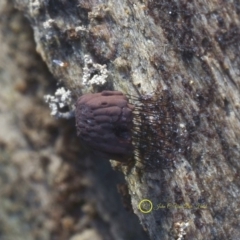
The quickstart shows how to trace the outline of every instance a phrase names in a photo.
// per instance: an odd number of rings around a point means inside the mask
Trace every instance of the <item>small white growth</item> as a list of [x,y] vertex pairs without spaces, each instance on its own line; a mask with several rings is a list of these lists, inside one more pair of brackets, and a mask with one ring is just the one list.
[[189,222],[179,222],[175,223],[175,229],[176,229],[178,234],[177,236],[177,240],[182,240],[184,239],[184,235],[186,235],[185,229],[189,226]]
[[55,21],[52,19],[50,19],[48,20],[43,23],[43,27],[46,29],[51,28],[53,24]]
[[182,123],[179,124],[180,128],[185,128],[185,125]]
[[86,32],[88,31],[86,27],[82,26],[79,26],[75,27],[75,30],[77,33]]
[[53,58],[52,62],[57,65],[61,67],[65,67],[66,65],[66,63],[60,60],[54,59]]
[[[73,104],[72,103],[71,91],[70,90],[66,90],[62,87],[63,88],[58,88],[55,93],[54,96],[48,95],[44,96],[45,102],[48,103],[51,110],[51,115],[56,117],[59,118],[66,118],[68,119],[73,117],[75,108]],[[61,112],[58,110],[64,109],[62,108],[67,107],[71,110],[67,112]]]
[[85,65],[83,69],[83,85],[88,85],[86,86],[93,85],[103,85],[107,82],[108,72],[106,65],[102,65],[94,63],[90,57],[91,56],[85,55],[84,58]]

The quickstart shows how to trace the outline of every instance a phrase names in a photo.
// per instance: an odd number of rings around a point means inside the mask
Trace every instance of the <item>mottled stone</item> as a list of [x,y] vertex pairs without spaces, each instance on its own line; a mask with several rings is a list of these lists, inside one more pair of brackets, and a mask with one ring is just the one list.
[[[122,167],[128,186],[133,208],[151,239],[172,239],[181,235],[181,226],[186,226],[184,239],[240,239],[239,229],[240,215],[238,211],[240,206],[239,189],[240,152],[239,91],[240,87],[239,68],[240,61],[239,48],[239,1],[211,1],[207,2],[191,1],[160,1],[156,0],[136,1],[120,1],[116,0],[102,1],[95,0],[69,1],[25,1],[15,0],[16,5],[24,11],[33,26],[37,49],[55,77],[74,93],[75,101],[83,94],[100,92],[104,90],[118,90],[127,95],[141,97],[152,94],[157,98],[162,96],[164,90],[168,90],[171,94],[175,113],[174,124],[178,133],[187,141],[181,141],[181,137],[172,141],[174,151],[170,152],[168,161],[172,163],[164,168],[159,165],[151,172],[141,166],[147,160],[139,158],[135,165],[128,168]],[[108,75],[103,85],[83,84],[85,63],[84,58],[86,54],[91,58],[93,63],[106,67]],[[174,203],[179,207],[187,203],[191,206],[208,206],[205,208],[193,208],[187,209],[182,207],[161,208],[148,214],[141,213],[138,207],[143,198],[150,199],[156,209],[156,205]],[[90,81],[102,73],[90,67]],[[67,64],[66,68],[53,63],[54,58]],[[156,145],[146,135],[147,146]],[[148,117],[148,111],[143,111]]]

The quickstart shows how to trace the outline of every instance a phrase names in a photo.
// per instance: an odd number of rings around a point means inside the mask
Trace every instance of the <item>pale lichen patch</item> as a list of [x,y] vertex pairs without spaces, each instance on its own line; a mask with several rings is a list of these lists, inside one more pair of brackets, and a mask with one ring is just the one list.
[[93,62],[89,55],[85,55],[84,58],[85,66],[84,64],[83,73],[83,82],[82,80],[83,85],[89,86],[90,85],[103,85],[107,82],[108,72],[106,65],[101,65]]
[[[46,103],[48,103],[51,110],[51,115],[56,117],[59,118],[66,118],[68,119],[73,117],[74,115],[74,106],[71,95],[71,91],[70,90],[66,90],[62,87],[63,88],[58,88],[55,93],[54,96],[50,95],[45,95],[44,98]],[[62,109],[66,107],[69,108],[69,111],[65,112],[61,112]]]

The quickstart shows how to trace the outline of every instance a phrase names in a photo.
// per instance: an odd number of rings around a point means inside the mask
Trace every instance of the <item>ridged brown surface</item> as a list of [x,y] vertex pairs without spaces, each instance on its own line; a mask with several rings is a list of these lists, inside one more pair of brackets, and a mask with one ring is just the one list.
[[127,99],[121,92],[113,91],[102,91],[104,92],[92,94],[85,94],[77,100],[75,113],[77,134],[86,145],[93,150],[99,151],[95,154],[101,154],[105,155],[105,158],[121,161],[127,161],[133,154],[132,134],[133,130],[133,112],[134,108],[133,105],[129,104]]

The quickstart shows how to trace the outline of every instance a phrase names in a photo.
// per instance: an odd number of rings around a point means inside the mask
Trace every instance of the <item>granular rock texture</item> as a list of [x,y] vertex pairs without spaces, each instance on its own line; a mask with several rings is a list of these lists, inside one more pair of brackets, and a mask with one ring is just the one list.
[[76,135],[75,120],[57,120],[51,117],[49,110],[43,99],[44,95],[56,91],[56,81],[50,73],[40,57],[36,54],[32,31],[28,21],[20,12],[13,8],[11,1],[0,1],[0,40],[1,44],[0,65],[0,81],[1,85],[0,94],[0,240],[30,240],[103,239],[147,239],[134,213],[126,212],[122,205],[116,186],[123,179],[111,169],[109,162],[105,160],[99,167],[100,158],[96,163],[92,155],[86,153]]
[[[33,28],[37,49],[55,78],[73,92],[75,100],[84,93],[117,90],[132,97],[143,98],[150,95],[161,99],[165,90],[171,92],[171,100],[168,104],[173,105],[175,113],[174,122],[179,138],[166,144],[168,148],[175,150],[169,154],[170,165],[162,166],[157,164],[153,172],[141,167],[145,159],[141,159],[144,155],[140,154],[135,164],[127,166],[116,163],[111,163],[117,168],[122,170],[126,179],[134,213],[138,216],[142,225],[152,239],[240,239],[239,189],[240,129],[239,101],[240,77],[239,69],[240,61],[239,37],[240,33],[240,1],[173,1],[161,0],[130,1],[107,0],[99,1],[77,0],[73,1],[59,0],[46,0],[26,1],[14,0],[15,6],[26,14]],[[151,147],[154,143],[146,136],[146,145]],[[157,112],[151,112],[150,115],[157,116]],[[147,110],[143,114],[150,114]]]

